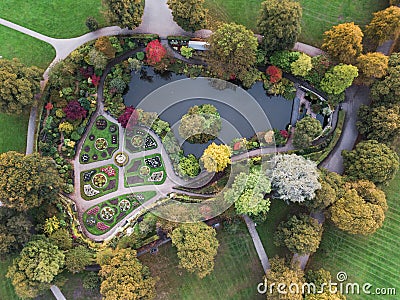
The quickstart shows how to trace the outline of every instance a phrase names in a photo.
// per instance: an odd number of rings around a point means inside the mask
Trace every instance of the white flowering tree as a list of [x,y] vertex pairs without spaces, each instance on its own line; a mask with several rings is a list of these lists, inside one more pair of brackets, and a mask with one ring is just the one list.
[[272,186],[282,200],[301,203],[307,200],[312,200],[315,196],[315,191],[321,188],[321,184],[318,180],[319,176],[316,163],[294,154],[290,155],[277,155],[274,159],[274,167],[271,176],[271,180]]

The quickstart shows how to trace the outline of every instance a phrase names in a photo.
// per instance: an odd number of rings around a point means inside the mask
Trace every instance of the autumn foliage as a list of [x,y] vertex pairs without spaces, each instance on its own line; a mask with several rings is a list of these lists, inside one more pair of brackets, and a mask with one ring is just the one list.
[[66,118],[72,121],[84,118],[86,117],[87,112],[81,105],[78,101],[75,100],[68,103],[68,104],[63,110],[66,115]]
[[269,75],[269,80],[271,83],[275,83],[279,82],[282,78],[282,70],[275,66],[268,66],[266,70],[266,74]]
[[124,129],[125,128],[129,125],[128,124],[132,126],[137,124],[138,119],[138,115],[136,110],[131,106],[127,107],[126,107],[124,112],[118,117],[118,121]]
[[151,65],[154,65],[158,63],[164,58],[166,54],[166,50],[161,44],[158,40],[153,40],[147,44],[146,51],[147,62]]

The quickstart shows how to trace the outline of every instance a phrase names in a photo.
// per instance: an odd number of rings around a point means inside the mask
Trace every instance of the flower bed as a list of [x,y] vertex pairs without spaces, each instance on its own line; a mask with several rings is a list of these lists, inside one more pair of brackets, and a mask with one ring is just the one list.
[[136,128],[129,129],[126,133],[127,138],[126,140],[125,147],[132,153],[149,150],[156,149],[157,147],[157,143],[150,133],[138,127],[134,127]]
[[126,168],[124,177],[125,181],[125,187],[137,186],[148,185],[156,184],[157,185],[164,183],[166,178],[166,173],[161,156],[160,154],[152,154],[154,155],[147,156],[133,160],[129,164]]
[[81,172],[80,177],[81,193],[81,197],[86,200],[91,200],[97,198],[115,191],[118,189],[118,168],[114,165],[106,165],[98,168],[84,171]]
[[109,200],[107,200],[97,205],[90,208],[85,212],[83,214],[83,223],[88,232],[95,235],[101,235],[106,233],[125,218],[133,211],[140,206],[140,204],[151,199],[156,195],[156,191],[145,191],[145,192],[122,195],[116,198]]

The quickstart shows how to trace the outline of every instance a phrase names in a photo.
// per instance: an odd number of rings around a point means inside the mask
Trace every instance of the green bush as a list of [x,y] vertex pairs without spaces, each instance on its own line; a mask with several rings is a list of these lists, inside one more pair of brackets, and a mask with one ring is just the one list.
[[270,58],[269,60],[272,65],[279,67],[286,72],[291,72],[291,64],[299,59],[301,52],[284,50],[282,51],[278,51],[273,54]]
[[137,52],[136,54],[136,58],[141,61],[144,60],[145,56],[145,53],[143,52]]

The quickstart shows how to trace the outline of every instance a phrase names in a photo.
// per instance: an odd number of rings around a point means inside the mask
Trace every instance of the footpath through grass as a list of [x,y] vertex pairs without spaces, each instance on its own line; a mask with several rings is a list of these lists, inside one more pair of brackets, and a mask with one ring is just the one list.
[[[299,0],[303,9],[302,32],[299,41],[316,46],[320,46],[322,42],[322,34],[332,26],[340,23],[349,22],[354,22],[359,25],[364,26],[371,20],[373,12],[386,8],[388,5],[388,1],[376,0]],[[251,29],[256,31],[256,22],[261,4],[264,0],[206,0],[206,4],[213,19],[219,19],[220,21],[240,23]]]
[[26,146],[27,132],[29,119],[29,115],[9,115],[0,113],[0,153],[6,152],[12,150],[24,153],[26,152]]
[[[400,261],[399,257],[400,249],[400,242],[399,238],[400,226],[400,221],[399,217],[400,213],[400,173],[398,173],[396,178],[384,190],[386,193],[389,207],[383,227],[371,236],[367,237],[356,235],[351,235],[339,230],[331,224],[327,224],[320,247],[316,254],[312,257],[311,264],[311,268],[316,268],[323,267],[330,271],[334,278],[339,271],[345,271],[349,278],[347,282],[358,283],[361,285],[367,282],[372,284],[371,292],[378,288],[396,288],[397,293],[400,293]],[[350,299],[378,299],[373,295],[352,295]],[[393,299],[398,299],[398,296],[393,296],[388,295],[379,297],[389,300]]]
[[145,265],[149,266],[154,277],[158,276],[159,280],[157,284],[157,299],[176,299],[195,300],[218,299],[224,300],[241,299],[245,300],[250,299],[254,300],[266,298],[257,293],[257,284],[262,281],[263,272],[262,267],[251,239],[246,227],[244,224],[240,224],[236,232],[229,232],[222,230],[218,232],[217,237],[220,243],[213,273],[202,279],[182,269],[178,268],[178,260],[175,247],[174,249],[170,243],[160,247],[157,255],[153,255],[147,254],[139,258]]

